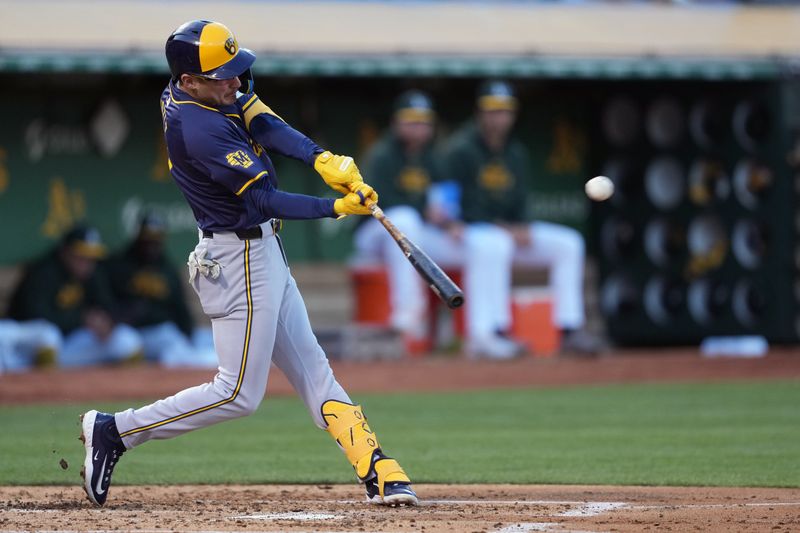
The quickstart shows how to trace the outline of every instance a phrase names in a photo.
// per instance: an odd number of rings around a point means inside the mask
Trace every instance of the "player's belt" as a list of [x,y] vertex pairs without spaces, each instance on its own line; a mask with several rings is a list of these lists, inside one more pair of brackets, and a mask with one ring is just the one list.
[[[255,226],[253,227],[234,231],[234,232],[240,240],[262,239],[263,233],[261,226]],[[270,219],[269,223],[273,230],[273,234],[277,234],[280,230],[282,226],[282,219]],[[207,230],[202,230],[202,234],[204,238],[213,238],[214,232]]]

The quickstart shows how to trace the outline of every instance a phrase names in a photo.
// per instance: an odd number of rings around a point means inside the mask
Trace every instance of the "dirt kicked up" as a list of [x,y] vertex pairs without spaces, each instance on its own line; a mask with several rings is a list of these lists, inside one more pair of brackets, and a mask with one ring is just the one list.
[[486,485],[416,485],[423,503],[415,508],[384,508],[363,502],[363,492],[356,485],[316,486],[280,485],[232,486],[114,486],[107,507],[97,508],[84,499],[80,487],[0,487],[0,531],[38,530],[57,531],[217,531],[360,532],[364,531],[409,532],[541,532],[726,531],[800,531],[800,489]]

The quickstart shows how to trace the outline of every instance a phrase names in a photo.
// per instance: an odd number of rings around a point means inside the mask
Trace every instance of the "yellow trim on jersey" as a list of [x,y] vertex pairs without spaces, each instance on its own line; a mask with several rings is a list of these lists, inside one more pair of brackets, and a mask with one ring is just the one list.
[[263,113],[267,113],[274,116],[285,123],[285,121],[274,112],[255,95],[254,98],[248,101],[243,108],[244,114],[244,120],[246,128],[249,128],[250,123],[255,116]]
[[260,179],[260,178],[269,173],[266,171],[262,171],[257,175],[253,178],[246,182],[236,193],[237,196],[241,195],[252,183]]
[[170,91],[170,97],[173,102],[177,104],[193,104],[205,109],[220,113],[223,113],[219,109],[204,105],[192,100],[180,101],[176,100],[173,95],[171,85],[169,89]]
[[203,108],[223,114],[228,117],[237,119],[242,121],[242,117],[238,114],[234,113],[224,113],[218,109],[208,106],[199,103],[191,100],[181,101],[175,100],[173,95],[171,85],[170,88],[170,97],[171,101],[177,104],[193,104],[199,106]]
[[256,94],[252,94],[254,95],[243,105],[242,110],[246,111],[249,106],[257,100],[258,100],[258,96]]
[[253,308],[251,287],[250,268],[249,262],[250,240],[245,240],[244,257],[246,291],[247,305],[247,319],[241,364],[236,386],[230,397],[211,404],[146,426],[135,428],[120,434],[121,437],[129,436],[144,431],[150,430],[209,410],[226,404],[236,399],[241,389],[248,357],[250,339],[252,327]]
[[235,57],[239,51],[238,43],[232,33],[223,24],[212,22],[203,27],[199,39],[198,51],[201,70],[204,73],[217,68],[227,63]]

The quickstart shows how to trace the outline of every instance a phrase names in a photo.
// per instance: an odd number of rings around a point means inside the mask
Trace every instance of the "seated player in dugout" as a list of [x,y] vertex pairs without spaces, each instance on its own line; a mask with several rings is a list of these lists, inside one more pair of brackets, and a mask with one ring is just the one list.
[[140,335],[131,327],[119,322],[116,317],[116,305],[106,273],[97,263],[106,256],[106,249],[96,228],[88,226],[79,226],[66,233],[53,250],[31,264],[26,270],[12,297],[9,315],[17,321],[44,320],[60,329],[64,339],[57,355],[58,366],[70,367],[139,361],[142,357],[142,343]]
[[[364,173],[381,193],[381,207],[393,224],[413,242],[423,246],[432,221],[437,219],[428,201],[432,188],[442,183],[442,177],[438,159],[434,153],[435,113],[430,95],[418,90],[411,90],[401,93],[394,102],[391,126],[371,148],[365,158]],[[413,352],[428,338],[426,308],[427,288],[416,271],[391,236],[376,218],[366,218],[357,228],[354,235],[356,263],[377,261],[386,265],[390,290],[390,326],[404,336],[406,347]],[[425,248],[433,259],[437,256]]]
[[[365,203],[379,200],[375,191],[362,178],[352,158],[333,154],[292,128],[260,100],[253,90],[251,68],[256,58],[252,51],[242,48],[228,28],[217,22],[194,20],[181,25],[167,38],[166,57],[172,76],[160,100],[171,175],[194,212],[200,240],[188,259],[190,282],[211,322],[220,367],[213,380],[142,407],[109,414],[91,410],[81,415],[81,435],[86,453],[82,472],[84,489],[91,502],[102,506],[107,499],[113,471],[123,453],[150,440],[170,438],[217,423],[253,413],[264,398],[271,362],[282,370],[307,407],[315,424],[335,438],[365,488],[368,502],[389,505],[414,505],[418,502],[409,479],[397,461],[386,456],[361,407],[355,404],[336,380],[325,355],[312,332],[305,305],[289,269],[279,234],[282,219],[310,219],[371,214]],[[275,170],[267,151],[293,158],[315,169],[327,184],[342,195],[334,200],[279,191]]]
[[210,333],[206,335],[202,329],[195,329],[187,304],[182,280],[168,258],[164,249],[167,230],[164,220],[155,213],[147,213],[141,218],[136,236],[130,244],[110,257],[105,264],[119,309],[118,319],[136,328],[142,338],[145,360],[169,367],[217,367],[217,359]]
[[584,330],[585,319],[583,293],[585,251],[583,237],[574,229],[548,222],[526,220],[526,204],[531,176],[529,152],[522,142],[514,137],[512,130],[517,117],[518,101],[510,84],[500,80],[491,80],[479,85],[474,119],[453,134],[446,145],[444,159],[445,175],[459,183],[461,214],[464,225],[462,231],[456,233],[464,248],[464,287],[468,336],[467,351],[470,356],[501,359],[514,357],[522,353],[522,346],[507,335],[511,328],[511,290],[513,265],[545,267],[549,270],[550,286],[554,300],[553,324],[562,331],[561,353],[592,354],[603,348],[602,341]]

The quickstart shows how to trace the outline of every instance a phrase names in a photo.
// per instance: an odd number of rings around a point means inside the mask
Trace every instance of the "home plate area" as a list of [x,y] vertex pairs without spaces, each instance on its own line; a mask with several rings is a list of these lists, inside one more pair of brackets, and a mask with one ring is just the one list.
[[660,530],[685,531],[800,531],[800,489],[677,487],[552,486],[540,485],[416,485],[423,504],[413,508],[387,508],[364,503],[358,485],[307,485],[205,486],[113,486],[106,508],[96,508],[84,499],[80,487],[0,487],[0,531],[42,530],[51,531],[106,531],[121,530],[145,532],[181,531],[194,532],[227,531],[352,532],[387,531],[518,533],[522,532],[594,532]]

